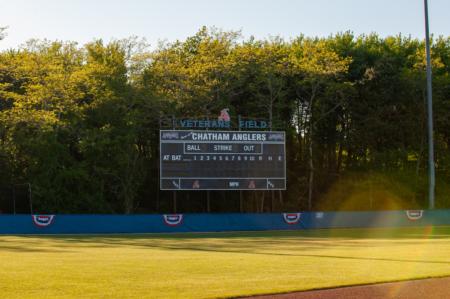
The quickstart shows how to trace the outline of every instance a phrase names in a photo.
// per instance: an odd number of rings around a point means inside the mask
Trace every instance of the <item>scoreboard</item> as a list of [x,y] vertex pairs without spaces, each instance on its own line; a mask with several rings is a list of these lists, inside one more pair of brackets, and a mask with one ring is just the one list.
[[286,190],[285,132],[254,131],[211,131],[189,130],[160,130],[160,190]]

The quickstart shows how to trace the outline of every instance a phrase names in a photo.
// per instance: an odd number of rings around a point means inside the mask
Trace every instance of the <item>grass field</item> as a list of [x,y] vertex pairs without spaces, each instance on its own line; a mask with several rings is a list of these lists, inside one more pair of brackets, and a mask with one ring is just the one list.
[[347,229],[275,232],[224,233],[208,234],[89,236],[0,236],[0,298],[210,298],[281,292],[348,285],[450,275],[450,227],[436,228],[392,229]]

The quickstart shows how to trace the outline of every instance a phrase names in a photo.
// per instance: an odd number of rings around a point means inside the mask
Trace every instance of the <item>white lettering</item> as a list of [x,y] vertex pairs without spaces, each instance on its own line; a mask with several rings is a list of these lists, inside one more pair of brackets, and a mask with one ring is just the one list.
[[214,145],[214,151],[232,151],[232,145]]

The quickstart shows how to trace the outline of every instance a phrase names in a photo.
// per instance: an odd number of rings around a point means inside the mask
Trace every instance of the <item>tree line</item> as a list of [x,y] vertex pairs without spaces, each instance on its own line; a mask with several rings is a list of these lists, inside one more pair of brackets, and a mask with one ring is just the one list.
[[[45,213],[141,213],[174,211],[176,205],[177,212],[254,212],[308,210],[354,210],[419,208],[427,206],[426,64],[424,41],[399,35],[383,37],[373,34],[356,36],[349,31],[324,38],[300,36],[288,41],[278,37],[266,39],[243,38],[239,32],[202,28],[196,34],[181,41],[162,43],[152,48],[136,37],[108,42],[96,40],[82,46],[74,42],[31,40],[21,47],[0,51],[0,202],[10,201],[13,191],[30,185],[34,210]],[[174,118],[217,118],[219,111],[226,106],[235,120],[237,115],[269,121],[273,130],[286,131],[287,190],[280,192],[247,191],[243,192],[184,191],[176,193],[159,191],[158,177],[159,157],[159,131],[162,120]],[[450,207],[450,37],[437,37],[432,42],[433,89],[435,122],[436,202],[438,208]]]

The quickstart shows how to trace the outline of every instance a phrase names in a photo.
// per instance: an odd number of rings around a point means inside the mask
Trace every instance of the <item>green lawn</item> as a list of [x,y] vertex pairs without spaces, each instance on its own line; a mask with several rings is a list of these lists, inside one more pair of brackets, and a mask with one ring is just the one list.
[[282,232],[226,233],[206,234],[91,236],[0,236],[0,293],[2,298],[209,298],[281,292],[338,286],[450,275],[450,227],[437,228],[391,229],[346,229]]

